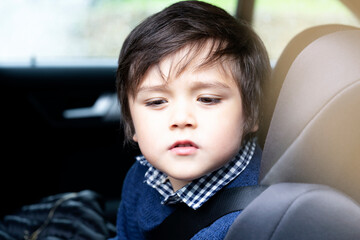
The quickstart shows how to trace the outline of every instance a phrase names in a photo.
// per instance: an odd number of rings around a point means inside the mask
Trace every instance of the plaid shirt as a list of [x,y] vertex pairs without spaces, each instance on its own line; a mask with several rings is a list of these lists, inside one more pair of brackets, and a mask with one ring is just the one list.
[[161,204],[173,204],[183,202],[193,209],[197,209],[203,205],[207,200],[231,181],[237,177],[247,166],[251,159],[254,153],[256,145],[255,140],[251,140],[246,142],[235,157],[221,168],[202,177],[194,180],[190,183],[175,192],[174,192],[170,182],[168,180],[167,175],[153,167],[145,158],[144,156],[139,156],[135,159],[149,168],[145,174],[145,182],[150,186],[156,189],[164,198]]

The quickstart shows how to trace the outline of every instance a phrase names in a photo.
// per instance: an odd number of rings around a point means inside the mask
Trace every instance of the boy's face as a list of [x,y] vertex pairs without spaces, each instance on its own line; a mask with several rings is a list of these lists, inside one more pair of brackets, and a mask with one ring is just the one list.
[[197,67],[207,55],[207,50],[195,57],[181,74],[176,74],[178,63],[186,57],[188,52],[183,50],[166,58],[157,66],[150,68],[139,87],[135,96],[129,96],[130,109],[135,131],[134,139],[139,145],[141,152],[152,165],[167,175],[175,191],[193,180],[213,171],[221,167],[235,156],[240,148],[243,131],[243,125],[244,121],[241,96],[237,85],[229,73],[219,64],[214,64],[210,66],[201,68]]

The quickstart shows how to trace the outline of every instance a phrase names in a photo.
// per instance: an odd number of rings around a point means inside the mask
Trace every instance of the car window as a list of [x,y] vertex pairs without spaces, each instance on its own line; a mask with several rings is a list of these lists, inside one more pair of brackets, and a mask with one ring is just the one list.
[[338,0],[283,0],[256,0],[255,3],[253,18],[253,26],[264,42],[271,58],[273,64],[279,56],[286,45],[295,35],[305,29],[316,25],[327,24],[343,24],[356,26],[360,27],[359,20]]
[[[87,65],[92,61],[96,64],[115,64],[122,44],[125,38],[132,29],[146,17],[177,1],[177,0],[63,0],[54,1],[42,0],[30,0],[0,0],[0,22],[5,23],[0,25],[0,64],[12,65],[17,63],[35,65],[48,65],[53,63],[65,62],[69,65],[77,65],[77,60],[87,58]],[[207,2],[220,6],[234,15],[236,7],[236,0],[225,0],[221,1],[209,0]]]

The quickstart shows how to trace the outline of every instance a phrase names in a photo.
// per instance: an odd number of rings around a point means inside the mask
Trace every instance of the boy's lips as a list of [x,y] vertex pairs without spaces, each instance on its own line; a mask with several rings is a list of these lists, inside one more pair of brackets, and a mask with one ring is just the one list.
[[180,140],[182,141],[177,141],[173,144],[171,146],[169,149],[169,150],[177,155],[185,156],[187,155],[191,155],[195,153],[197,151],[198,147],[196,144],[191,141],[187,140]]

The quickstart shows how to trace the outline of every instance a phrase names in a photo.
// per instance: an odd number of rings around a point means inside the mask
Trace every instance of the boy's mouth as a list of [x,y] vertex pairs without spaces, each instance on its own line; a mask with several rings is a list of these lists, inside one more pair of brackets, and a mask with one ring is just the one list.
[[177,155],[185,156],[194,154],[198,148],[198,146],[194,143],[188,140],[184,140],[182,141],[178,141],[173,144],[169,149],[169,150]]
[[187,140],[180,140],[182,141],[177,141],[172,145],[171,145],[170,149],[182,147],[191,147],[198,148],[196,144],[191,141]]

